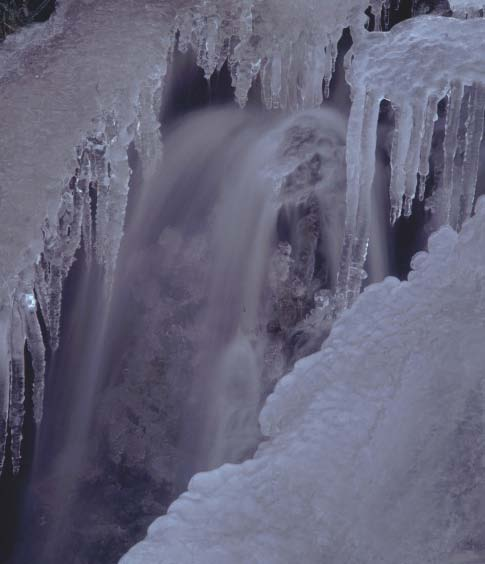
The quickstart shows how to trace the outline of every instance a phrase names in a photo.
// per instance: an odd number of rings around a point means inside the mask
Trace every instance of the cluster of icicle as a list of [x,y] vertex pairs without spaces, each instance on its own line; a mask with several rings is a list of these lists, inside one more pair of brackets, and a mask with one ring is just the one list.
[[[21,461],[22,430],[25,412],[25,346],[27,346],[31,357],[34,376],[33,385],[33,402],[34,420],[38,425],[42,418],[45,368],[46,370],[46,346],[39,321],[40,315],[44,323],[49,348],[53,352],[59,347],[59,339],[63,284],[74,262],[76,251],[83,245],[88,267],[94,258],[99,264],[108,264],[106,233],[109,227],[109,199],[111,167],[109,160],[109,140],[105,131],[92,133],[77,149],[77,169],[64,187],[55,225],[46,220],[42,229],[43,239],[43,250],[33,268],[21,275],[10,309],[10,319],[3,320],[2,326],[8,334],[2,336],[1,342],[8,350],[2,351],[2,358],[7,359],[9,389],[3,390],[3,403],[0,418],[0,471],[5,459],[6,436],[9,431],[12,469],[14,473],[19,472]],[[94,207],[94,194],[96,194],[96,207]]]
[[371,217],[371,190],[374,176],[378,121],[380,104],[385,98],[392,103],[395,117],[395,128],[392,143],[390,193],[392,225],[402,216],[410,217],[415,196],[423,201],[428,175],[434,129],[438,118],[438,102],[446,97],[445,133],[441,158],[435,158],[435,191],[427,203],[433,212],[433,227],[448,224],[458,231],[473,210],[484,121],[485,99],[485,71],[479,47],[485,38],[485,21],[423,16],[402,23],[386,33],[363,36],[347,55],[346,76],[352,88],[352,103],[347,136],[347,208],[345,236],[338,291],[340,309],[351,304],[359,294],[368,245]]
[[322,103],[322,78],[324,82],[324,94],[328,96],[337,55],[337,44],[345,27],[353,26],[363,28],[366,20],[365,11],[369,4],[373,13],[378,14],[376,21],[381,22],[380,14],[389,12],[389,0],[339,0],[306,0],[304,7],[298,2],[282,2],[277,0],[204,0],[179,15],[176,24],[179,34],[179,49],[184,52],[190,45],[196,54],[198,64],[204,71],[207,78],[227,60],[231,71],[236,98],[242,106],[246,103],[251,86],[258,76],[261,81],[263,101],[267,109],[278,108],[292,110],[317,107]]
[[8,334],[2,335],[0,343],[2,358],[6,360],[6,366],[2,366],[1,370],[7,373],[10,384],[9,389],[2,386],[0,397],[2,401],[0,419],[0,470],[5,456],[5,440],[8,428],[11,436],[11,453],[13,471],[17,472],[20,467],[22,431],[24,415],[25,383],[25,345],[27,344],[32,360],[32,365],[34,374],[33,389],[34,418],[36,422],[40,422],[42,415],[43,386],[45,367],[45,351],[43,338],[36,310],[36,301],[31,285],[21,276],[21,281],[14,295],[9,312],[5,309],[0,312],[5,317],[9,315],[9,319],[2,319],[2,331],[8,331]]
[[[76,150],[76,169],[64,183],[57,215],[54,221],[45,220],[42,230],[43,248],[34,265],[18,276],[17,288],[11,291],[7,286],[7,295],[13,296],[9,303],[0,303],[0,374],[0,474],[4,466],[7,437],[10,436],[11,463],[14,474],[19,471],[21,462],[22,430],[25,412],[25,373],[24,348],[26,344],[31,355],[34,373],[33,391],[34,419],[38,425],[42,418],[46,356],[46,345],[53,354],[59,345],[63,285],[74,262],[76,253],[82,244],[88,268],[93,260],[103,267],[106,300],[110,295],[115,268],[123,231],[131,171],[128,162],[128,148],[132,142],[142,162],[144,175],[150,176],[150,166],[161,153],[158,113],[160,109],[160,88],[167,67],[161,66],[161,73],[149,78],[140,86],[133,109],[133,115],[120,117],[111,112],[103,112],[93,120],[93,127]],[[39,318],[44,322],[45,334],[41,332]],[[92,202],[95,193],[96,205]]]
[[[304,9],[297,3],[283,5],[272,0],[227,2],[220,0],[205,0],[178,17],[179,49],[184,50],[191,46],[197,55],[197,62],[208,77],[228,60],[238,101],[242,106],[246,103],[250,87],[257,78],[261,81],[263,101],[266,107],[293,110],[321,105],[322,99],[322,78],[326,96],[335,66],[338,40],[344,28],[350,25],[354,46],[347,57],[346,76],[352,90],[352,108],[349,123],[347,145],[348,186],[346,232],[335,308],[337,313],[352,304],[360,292],[368,246],[371,217],[371,190],[375,168],[376,133],[380,104],[385,99],[392,101],[396,121],[391,160],[391,224],[402,215],[410,217],[415,196],[422,200],[424,196],[438,103],[443,97],[448,99],[442,175],[438,174],[439,187],[432,203],[435,227],[448,223],[456,229],[472,214],[483,125],[484,81],[480,75],[479,46],[484,33],[483,20],[462,20],[432,16],[415,18],[398,26],[389,32],[364,33],[364,9],[369,6],[375,17],[375,30],[388,29],[391,4],[390,0],[374,0],[370,2],[335,2],[307,1]],[[482,15],[475,0],[456,0],[451,6],[458,17]]]

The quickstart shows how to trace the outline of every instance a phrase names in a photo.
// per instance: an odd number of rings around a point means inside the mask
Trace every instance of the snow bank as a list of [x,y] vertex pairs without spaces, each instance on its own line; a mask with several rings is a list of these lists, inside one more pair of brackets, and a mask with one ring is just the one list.
[[322,351],[297,363],[295,370],[281,381],[262,412],[260,422],[268,441],[262,444],[254,459],[239,465],[225,465],[212,472],[194,476],[186,493],[170,507],[168,514],[153,523],[146,538],[119,561],[123,564],[260,564],[292,564],[296,562],[336,564],[366,563],[411,564],[452,562],[480,545],[485,524],[485,486],[484,395],[483,381],[485,322],[485,200],[481,200],[476,218],[466,222],[459,236],[446,226],[430,238],[429,253],[417,254],[409,281],[401,283],[391,278],[368,288],[336,324]]

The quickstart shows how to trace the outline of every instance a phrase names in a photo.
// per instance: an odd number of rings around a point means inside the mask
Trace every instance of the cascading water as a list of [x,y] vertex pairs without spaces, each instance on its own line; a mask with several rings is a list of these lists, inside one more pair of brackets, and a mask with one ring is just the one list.
[[[226,461],[238,462],[254,451],[260,437],[257,418],[264,398],[298,354],[298,342],[291,342],[296,326],[319,308],[314,296],[321,290],[330,292],[338,253],[335,227],[342,224],[345,180],[343,174],[343,127],[341,118],[330,112],[311,112],[284,120],[225,110],[201,114],[191,118],[167,139],[163,166],[141,198],[124,243],[119,265],[124,277],[114,293],[114,311],[121,312],[128,291],[141,295],[145,313],[136,333],[146,335],[142,327],[158,328],[154,334],[166,336],[148,346],[144,337],[135,344],[135,356],[146,363],[152,350],[160,349],[164,355],[164,378],[169,384],[169,394],[180,422],[175,448],[174,481],[182,488],[196,471],[211,469]],[[320,343],[327,326],[316,328],[299,328],[299,334]],[[286,294],[286,312],[278,312],[280,298]],[[118,327],[127,321],[117,314]]]
[[[72,305],[63,312],[60,347],[51,359],[47,382],[46,403],[63,407],[48,412],[42,425],[25,512],[27,525],[12,563],[24,563],[37,554],[51,564],[77,559],[76,537],[81,534],[83,520],[95,518],[101,507],[98,483],[95,499],[89,500],[89,487],[107,473],[105,463],[118,465],[164,488],[168,504],[196,472],[217,467],[226,462],[240,462],[253,453],[261,439],[258,416],[264,400],[279,378],[301,357],[318,349],[332,322],[331,298],[335,285],[345,208],[344,119],[331,110],[312,110],[288,118],[223,109],[193,114],[167,135],[163,160],[153,177],[139,186],[123,240],[111,300],[107,300],[103,269],[81,252],[64,290],[64,300]],[[156,505],[153,517],[162,510]]]

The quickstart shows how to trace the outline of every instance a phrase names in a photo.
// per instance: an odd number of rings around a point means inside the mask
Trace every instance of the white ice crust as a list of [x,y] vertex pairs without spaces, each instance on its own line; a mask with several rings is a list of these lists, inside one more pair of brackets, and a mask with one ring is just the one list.
[[449,5],[455,16],[470,17],[483,16],[483,9],[485,8],[485,4],[484,0],[449,0]]

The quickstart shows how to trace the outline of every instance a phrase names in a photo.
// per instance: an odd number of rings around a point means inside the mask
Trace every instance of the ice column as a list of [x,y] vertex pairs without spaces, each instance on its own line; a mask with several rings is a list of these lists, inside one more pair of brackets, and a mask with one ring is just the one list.
[[473,205],[477,180],[479,161],[480,147],[483,135],[485,104],[485,87],[479,83],[474,83],[471,88],[466,126],[466,134],[464,159],[460,181],[460,207],[457,212],[456,227],[460,229],[465,219],[471,216]]
[[445,137],[443,147],[444,159],[444,163],[441,188],[437,196],[437,203],[435,211],[437,221],[439,225],[450,223],[451,204],[453,187],[453,183],[454,162],[457,150],[458,140],[458,130],[460,123],[460,116],[462,100],[464,92],[463,84],[459,81],[453,81],[449,92],[446,119]]
[[347,206],[345,231],[340,268],[337,285],[337,300],[336,309],[337,313],[346,307],[352,304],[358,295],[364,273],[363,268],[367,253],[371,216],[371,191],[375,168],[375,153],[377,137],[377,124],[381,99],[374,91],[361,89],[354,92],[349,120],[346,152],[347,170]]

